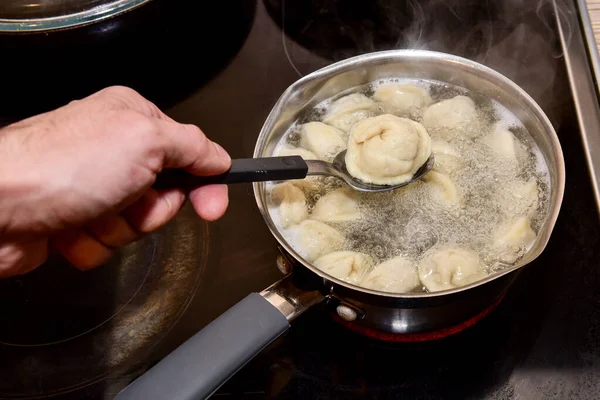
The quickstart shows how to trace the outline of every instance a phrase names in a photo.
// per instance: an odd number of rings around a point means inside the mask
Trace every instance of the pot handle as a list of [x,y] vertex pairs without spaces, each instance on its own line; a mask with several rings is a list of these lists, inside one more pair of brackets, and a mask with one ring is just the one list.
[[116,396],[114,400],[162,400],[167,399],[180,400],[205,399],[212,394],[234,374],[262,350],[289,328],[289,321],[313,305],[323,300],[323,295],[317,291],[313,292],[306,292],[294,287],[290,277],[286,277],[259,294],[252,293],[209,324],[133,382]]

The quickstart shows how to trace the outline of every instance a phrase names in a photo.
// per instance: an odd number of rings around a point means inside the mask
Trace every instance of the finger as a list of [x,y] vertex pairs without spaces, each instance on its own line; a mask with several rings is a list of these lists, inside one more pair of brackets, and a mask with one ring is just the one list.
[[193,189],[190,193],[190,200],[196,212],[202,220],[210,221],[214,221],[220,218],[226,211],[228,204],[228,189],[227,185],[208,185]]
[[219,174],[228,170],[231,165],[231,159],[227,152],[219,145],[209,140],[199,128],[194,125],[179,124],[179,123],[161,120],[156,120],[163,139],[160,144],[164,155],[163,164],[163,168],[184,168],[195,175],[206,176]]
[[63,231],[54,238],[53,245],[62,255],[66,259],[75,267],[83,271],[97,267],[107,262],[113,254],[112,250],[82,230],[71,230],[69,231]]
[[33,270],[45,262],[48,255],[48,247],[46,239],[37,241],[29,242],[6,243],[0,244],[0,278],[4,278],[24,274]]
[[129,224],[125,218],[119,215],[112,215],[89,224],[87,228],[88,232],[102,243],[108,247],[116,248],[124,246],[139,239],[141,235]]
[[139,232],[146,233],[152,232],[163,226],[175,216],[182,206],[185,200],[185,195],[183,191],[179,189],[171,189],[158,192],[151,188],[145,192],[143,196],[134,203],[128,207],[121,213],[131,226]]

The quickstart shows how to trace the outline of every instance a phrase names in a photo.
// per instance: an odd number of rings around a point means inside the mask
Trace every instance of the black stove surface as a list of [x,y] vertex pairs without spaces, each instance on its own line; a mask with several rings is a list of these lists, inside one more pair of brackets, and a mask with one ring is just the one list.
[[[561,213],[548,247],[538,259],[524,269],[502,302],[491,314],[464,332],[438,341],[419,343],[387,343],[364,338],[342,328],[317,306],[293,322],[291,329],[241,370],[214,395],[214,399],[429,399],[448,398],[497,399],[598,398],[600,387],[600,229],[550,2],[457,0],[399,1],[385,0],[266,0],[256,2],[251,28],[240,51],[201,87],[185,87],[175,102],[163,84],[160,90],[144,79],[119,79],[117,83],[128,83],[161,106],[176,120],[197,125],[236,157],[251,157],[260,128],[280,94],[296,79],[334,61],[365,52],[395,48],[419,48],[449,52],[474,59],[507,75],[535,98],[556,126],[564,151],[567,175],[565,195]],[[110,399],[129,382],[251,291],[260,291],[281,276],[275,265],[277,247],[258,211],[249,185],[232,185],[229,211],[224,218],[206,228],[207,254],[203,273],[192,301],[177,322],[169,326],[161,340],[123,368],[107,371],[108,377],[56,398],[65,399]],[[185,35],[176,46],[190,53],[201,50]],[[179,86],[185,79],[171,76],[178,71],[167,70],[165,80]],[[46,383],[42,378],[30,384],[43,393]],[[228,2],[230,8],[241,7],[241,2]],[[191,212],[177,218],[193,219]],[[216,36],[228,34],[223,31],[215,31]],[[3,368],[13,368],[1,361]]]

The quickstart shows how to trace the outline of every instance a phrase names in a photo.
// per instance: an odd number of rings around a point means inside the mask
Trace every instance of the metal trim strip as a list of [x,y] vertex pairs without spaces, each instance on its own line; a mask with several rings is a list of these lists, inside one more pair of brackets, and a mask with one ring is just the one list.
[[[560,0],[554,0],[553,3],[567,70],[570,82],[586,158],[590,172],[597,208],[600,214],[600,111],[598,82],[600,82],[600,60],[593,36],[591,25],[584,0],[578,0],[579,8],[575,7],[575,2]],[[591,75],[593,70],[595,76]]]

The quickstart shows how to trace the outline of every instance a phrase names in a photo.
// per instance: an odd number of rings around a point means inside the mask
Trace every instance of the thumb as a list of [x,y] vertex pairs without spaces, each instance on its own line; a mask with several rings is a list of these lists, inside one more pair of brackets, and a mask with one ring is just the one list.
[[163,140],[161,144],[164,156],[163,163],[163,168],[184,168],[189,172],[196,175],[207,176],[219,174],[228,170],[231,165],[231,159],[228,153],[218,144],[209,140],[201,130],[194,125],[188,124],[182,124],[172,121],[158,119],[156,121],[159,127]]

